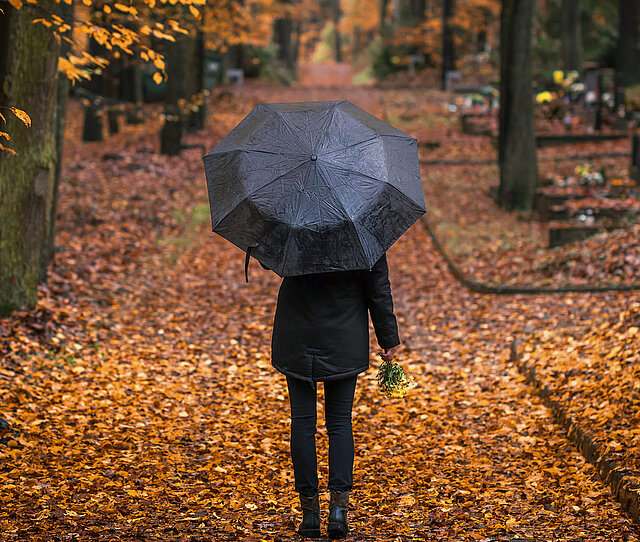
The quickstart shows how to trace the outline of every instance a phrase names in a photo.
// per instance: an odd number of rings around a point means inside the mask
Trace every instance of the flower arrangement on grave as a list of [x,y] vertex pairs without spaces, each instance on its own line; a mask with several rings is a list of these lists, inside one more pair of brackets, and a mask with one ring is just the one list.
[[383,361],[379,368],[377,376],[380,392],[389,397],[403,397],[407,395],[410,390],[416,387],[416,383],[411,375],[407,375],[399,363],[392,361]]
[[574,70],[565,72],[561,70],[555,70],[553,73],[553,80],[555,84],[564,88],[568,90],[580,90],[580,84],[578,80],[579,76],[579,72]]
[[539,92],[536,96],[536,102],[539,103],[549,103],[558,96],[556,95],[558,94],[548,91],[541,91],[543,92]]
[[603,186],[605,183],[605,178],[603,168],[599,171],[595,169],[593,165],[589,163],[576,165],[574,172],[578,177],[578,184],[590,186]]

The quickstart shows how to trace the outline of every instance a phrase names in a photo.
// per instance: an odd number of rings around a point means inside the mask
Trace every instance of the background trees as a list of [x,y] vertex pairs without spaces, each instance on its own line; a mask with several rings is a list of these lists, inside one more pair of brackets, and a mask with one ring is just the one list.
[[[625,92],[635,93],[640,83],[639,14],[636,0],[461,0],[177,0],[173,2],[150,0],[29,0],[0,0],[0,104],[7,120],[0,133],[0,311],[35,302],[37,284],[45,279],[54,246],[54,222],[64,128],[65,106],[70,86],[85,101],[85,139],[103,139],[107,119],[110,134],[117,131],[123,114],[130,123],[143,122],[142,100],[164,99],[164,125],[159,136],[161,152],[176,155],[183,149],[183,133],[203,127],[206,113],[208,64],[218,63],[217,77],[229,68],[287,83],[294,81],[297,65],[315,62],[350,62],[359,83],[420,67],[437,74],[443,86],[447,72],[457,69],[502,86],[499,155],[501,170],[500,204],[508,208],[530,208],[536,179],[535,139],[533,134],[532,99],[535,84],[545,83],[554,69],[582,69],[586,61],[616,68],[617,104],[623,104]],[[6,107],[17,107],[29,113],[34,125],[29,128]]]

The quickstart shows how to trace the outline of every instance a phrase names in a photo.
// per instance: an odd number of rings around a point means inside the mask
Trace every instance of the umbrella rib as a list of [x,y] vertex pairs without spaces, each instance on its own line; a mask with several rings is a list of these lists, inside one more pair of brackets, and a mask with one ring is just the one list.
[[334,163],[324,164],[328,167],[350,172],[368,178],[377,182],[382,182],[392,185],[388,181],[374,177],[360,171],[341,166]]
[[417,141],[417,139],[407,134],[403,133],[399,134],[378,134],[379,137],[386,137],[402,139],[406,139],[412,141]]
[[381,179],[376,178],[359,171],[347,168],[337,165],[333,163],[326,163],[325,166],[328,167],[338,169],[345,171],[373,180],[377,182],[381,182],[387,184],[396,190],[401,193],[410,200],[414,201],[411,197],[398,187],[393,184],[387,180]]
[[216,225],[213,230],[233,212],[237,207],[259,191],[265,188],[270,185],[274,182],[292,172],[296,169],[304,165],[305,163],[304,161],[296,166],[289,170],[279,175],[264,185],[245,195],[245,197],[240,200],[236,206],[224,215],[221,219],[217,221]]
[[281,119],[281,120],[286,127],[294,138],[296,139],[301,146],[302,147],[307,147],[306,143],[301,140],[294,129],[289,123],[283,115],[279,111],[275,111],[276,116]]
[[[364,250],[364,246],[358,230],[353,223],[354,218],[349,214],[343,204],[338,195],[335,191],[331,191],[332,195],[334,196],[335,200],[340,206],[344,214],[351,222],[357,238],[359,244],[361,253],[366,260],[366,254]],[[328,186],[326,179],[324,179],[324,173],[322,173],[323,179]],[[318,171],[322,172],[322,168],[318,168]]]
[[268,154],[281,156],[294,157],[302,157],[306,160],[306,155],[299,153],[287,153],[270,151],[258,149],[238,149],[242,152],[246,152]]
[[330,118],[329,118],[324,127],[324,131],[321,135],[321,137],[317,144],[317,148],[320,149],[325,138],[329,130],[329,128],[332,123],[339,105],[346,100],[341,101],[336,103],[332,106]]
[[287,171],[279,175],[265,184],[256,189],[252,192],[248,193],[246,197],[254,196],[258,191],[262,190],[276,181],[292,172],[298,168],[304,165],[307,161],[306,160]]
[[378,139],[380,137],[377,135],[368,139],[354,143],[344,147],[341,147],[337,149],[323,153],[320,155],[323,159],[328,156],[345,150],[359,145],[367,143]]

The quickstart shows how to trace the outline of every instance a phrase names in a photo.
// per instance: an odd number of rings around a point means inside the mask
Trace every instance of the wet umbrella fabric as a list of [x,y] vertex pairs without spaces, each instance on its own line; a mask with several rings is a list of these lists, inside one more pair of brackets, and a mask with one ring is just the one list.
[[243,250],[283,277],[322,272],[370,269],[387,249],[425,212],[416,140],[347,101],[260,104],[246,117],[203,159],[208,190],[213,230]]

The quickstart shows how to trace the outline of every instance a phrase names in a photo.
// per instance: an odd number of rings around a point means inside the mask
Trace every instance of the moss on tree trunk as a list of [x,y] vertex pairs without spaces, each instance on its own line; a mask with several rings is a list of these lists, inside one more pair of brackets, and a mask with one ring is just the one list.
[[[2,74],[2,94],[0,102],[22,108],[32,117],[32,127],[28,128],[10,114],[7,115],[7,130],[12,136],[11,146],[18,154],[14,156],[0,152],[0,313],[7,313],[26,304],[32,307],[36,305],[41,262],[47,259],[50,215],[57,158],[55,119],[56,113],[58,45],[49,30],[45,26],[31,22],[42,13],[26,3],[19,11],[3,6],[3,10],[11,9],[10,37]],[[37,5],[52,13],[58,8],[53,0],[46,0]]]

